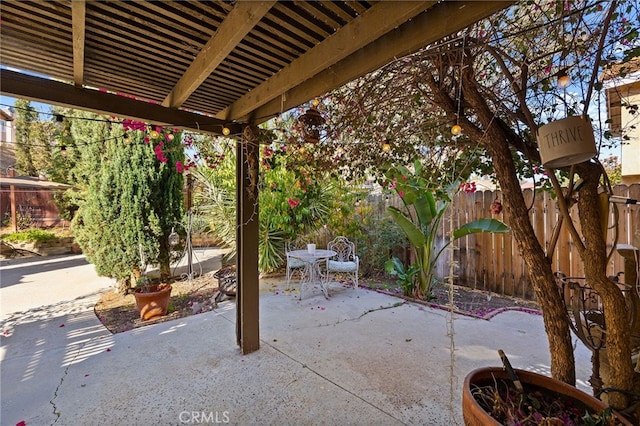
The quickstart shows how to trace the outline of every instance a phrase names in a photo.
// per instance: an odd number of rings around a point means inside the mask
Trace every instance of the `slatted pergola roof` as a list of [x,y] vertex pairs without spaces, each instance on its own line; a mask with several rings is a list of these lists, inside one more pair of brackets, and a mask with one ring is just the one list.
[[260,123],[279,113],[308,101],[384,65],[395,58],[409,54],[509,5],[507,1],[122,1],[53,0],[48,1],[3,0],[0,4],[0,92],[6,95],[133,118],[160,124],[182,124],[186,127],[218,133],[223,123]]

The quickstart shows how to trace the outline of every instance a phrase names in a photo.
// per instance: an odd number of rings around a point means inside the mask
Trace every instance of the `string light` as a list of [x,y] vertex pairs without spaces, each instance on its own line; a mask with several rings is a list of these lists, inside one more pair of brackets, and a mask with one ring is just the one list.
[[567,72],[563,70],[558,73],[558,75],[557,84],[559,88],[565,88],[570,84],[571,80],[570,76],[567,73]]
[[222,134],[225,136],[229,136],[231,132],[230,128],[225,125],[222,129]]
[[382,146],[382,151],[386,153],[389,153],[391,150],[391,146],[389,142],[387,141],[388,142],[384,142]]
[[459,85],[457,97],[456,101],[457,105],[456,118],[456,124],[452,126],[451,131],[452,135],[457,136],[461,134],[462,130],[461,126],[458,124],[460,116],[461,108],[462,86],[462,78],[463,80],[462,70],[464,67],[464,50],[466,38],[466,34],[462,39],[462,54],[461,52],[462,57],[460,62],[459,81]]

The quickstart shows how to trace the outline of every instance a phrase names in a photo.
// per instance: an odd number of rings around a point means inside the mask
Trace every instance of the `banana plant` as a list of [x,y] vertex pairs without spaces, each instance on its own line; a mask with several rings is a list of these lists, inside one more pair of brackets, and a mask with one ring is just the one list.
[[[387,174],[390,188],[395,189],[405,205],[404,211],[391,205],[387,209],[390,215],[403,231],[411,244],[419,270],[417,284],[413,290],[413,295],[418,298],[425,299],[431,295],[431,289],[437,281],[435,274],[437,262],[444,251],[452,242],[452,238],[445,238],[442,246],[438,248],[437,239],[438,231],[445,213],[459,187],[457,182],[446,188],[445,192],[436,196],[428,188],[428,181],[421,177],[422,169],[420,162],[416,160],[413,172],[403,166],[395,168],[393,172]],[[483,218],[465,224],[452,232],[453,241],[464,236],[483,232],[494,233],[507,233],[509,229],[507,225],[496,219]]]

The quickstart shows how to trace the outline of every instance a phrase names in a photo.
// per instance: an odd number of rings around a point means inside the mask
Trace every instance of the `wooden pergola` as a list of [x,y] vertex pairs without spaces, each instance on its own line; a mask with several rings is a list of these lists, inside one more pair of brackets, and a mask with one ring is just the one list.
[[254,142],[254,126],[378,68],[397,58],[412,53],[510,5],[513,1],[112,1],[59,0],[46,1],[3,0],[0,4],[0,93],[10,96],[217,135],[227,126],[238,140],[237,147],[237,341],[244,354],[259,349],[259,320],[257,188],[251,178],[257,174],[258,150]]

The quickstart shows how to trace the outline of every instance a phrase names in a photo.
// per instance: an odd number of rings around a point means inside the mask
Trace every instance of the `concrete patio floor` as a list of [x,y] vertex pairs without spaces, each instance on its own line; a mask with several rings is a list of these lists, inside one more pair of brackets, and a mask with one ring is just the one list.
[[[261,350],[243,357],[235,342],[235,301],[225,301],[214,311],[112,335],[96,319],[92,308],[101,291],[108,291],[111,282],[97,276],[81,256],[46,260],[4,261],[0,264],[1,385],[1,425],[15,425],[22,421],[29,425],[167,425],[221,423],[291,425],[387,425],[394,424],[445,425],[462,424],[460,388],[466,374],[477,367],[500,365],[497,349],[504,349],[513,366],[549,375],[549,354],[541,316],[515,311],[504,312],[487,321],[429,308],[367,290],[332,285],[328,301],[318,292],[299,300],[281,289],[285,286],[279,280],[263,280],[260,298]],[[591,373],[590,352],[578,343],[576,348],[578,387],[588,391],[586,381]],[[73,277],[82,277],[80,285]]]

